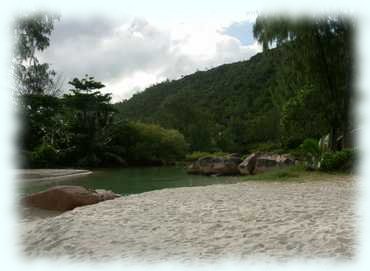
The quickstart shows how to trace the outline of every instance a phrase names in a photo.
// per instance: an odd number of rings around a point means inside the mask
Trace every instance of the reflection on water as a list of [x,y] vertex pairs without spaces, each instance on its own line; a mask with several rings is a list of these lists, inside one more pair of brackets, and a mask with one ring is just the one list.
[[201,186],[213,184],[228,183],[234,183],[238,181],[238,177],[214,177],[194,175],[188,175],[183,167],[179,166],[161,167],[139,168],[107,169],[95,170],[92,174],[83,176],[72,177],[65,179],[57,180],[26,182],[20,185],[19,190],[22,195],[40,191],[56,185],[78,185],[93,189],[106,189],[124,195],[135,194],[158,189],[178,187]]

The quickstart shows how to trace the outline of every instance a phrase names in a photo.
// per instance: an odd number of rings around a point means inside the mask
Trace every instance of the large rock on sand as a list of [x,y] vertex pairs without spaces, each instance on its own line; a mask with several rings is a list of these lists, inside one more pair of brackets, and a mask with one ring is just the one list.
[[192,163],[187,167],[187,172],[190,174],[215,175],[234,175],[239,174],[238,166],[242,160],[238,155],[234,154],[227,157],[203,157]]
[[245,175],[254,174],[267,171],[272,169],[290,166],[295,164],[295,159],[287,154],[261,154],[253,153],[246,158],[239,166],[239,170],[241,174]]
[[32,194],[23,198],[22,201],[25,205],[38,208],[50,210],[63,211],[71,210],[77,207],[87,205],[98,203],[98,202],[113,199],[121,196],[110,191],[104,190],[90,190],[80,186],[56,186],[44,191]]

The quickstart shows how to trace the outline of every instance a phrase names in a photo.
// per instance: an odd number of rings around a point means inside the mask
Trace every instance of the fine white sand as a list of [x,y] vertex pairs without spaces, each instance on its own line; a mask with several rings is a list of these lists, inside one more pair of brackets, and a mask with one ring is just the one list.
[[23,252],[28,256],[63,257],[79,260],[99,260],[122,259],[140,261],[178,261],[182,262],[209,261],[228,259],[238,260],[251,259],[264,261],[309,258],[313,259],[324,258],[349,260],[355,255],[355,217],[354,212],[355,182],[347,178],[339,177],[334,180],[316,181],[302,183],[294,182],[248,182],[233,184],[183,188],[167,189],[128,196],[75,209],[58,216],[21,223],[21,239]]

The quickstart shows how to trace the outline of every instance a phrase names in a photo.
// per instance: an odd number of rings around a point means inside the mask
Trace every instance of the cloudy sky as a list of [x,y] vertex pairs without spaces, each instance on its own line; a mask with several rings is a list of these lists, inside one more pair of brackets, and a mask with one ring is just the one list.
[[[138,92],[155,83],[168,79],[176,79],[199,70],[206,70],[219,65],[247,59],[259,52],[261,48],[253,38],[252,28],[255,17],[251,16],[223,22],[211,21],[173,20],[157,23],[143,17],[126,16],[122,18],[111,18],[100,16],[78,17],[66,17],[62,15],[60,21],[55,23],[55,28],[52,34],[50,47],[41,54],[41,60],[52,64],[53,69],[67,82],[74,77],[79,77],[89,74],[106,85],[104,91],[113,93],[113,101],[115,102],[130,98],[134,93]],[[69,87],[65,83],[65,88]]]

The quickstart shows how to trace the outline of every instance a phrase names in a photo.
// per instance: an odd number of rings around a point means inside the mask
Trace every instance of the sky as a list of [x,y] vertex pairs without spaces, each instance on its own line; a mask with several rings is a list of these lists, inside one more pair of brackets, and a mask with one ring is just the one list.
[[252,30],[255,17],[251,16],[239,17],[236,21],[230,20],[211,21],[201,20],[178,20],[174,18],[161,22],[134,16],[108,17],[97,15],[91,15],[87,17],[70,17],[61,15],[60,20],[55,23],[49,47],[39,55],[40,60],[50,63],[52,67],[64,81],[63,89],[68,89],[68,81],[75,77],[81,77],[85,75],[94,76],[96,80],[103,82],[107,86],[101,91],[112,93],[113,102],[118,102],[130,98],[134,94],[143,90],[147,87],[165,80],[177,79],[200,70],[206,70],[224,64],[248,59],[252,56],[261,51],[261,46],[254,40]]

